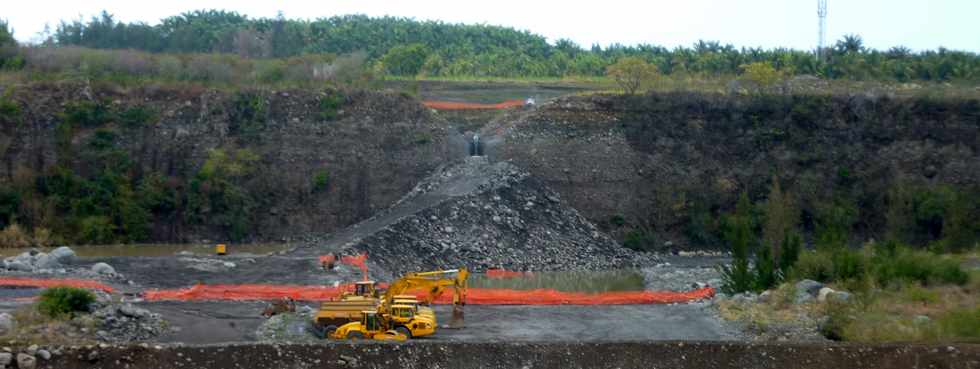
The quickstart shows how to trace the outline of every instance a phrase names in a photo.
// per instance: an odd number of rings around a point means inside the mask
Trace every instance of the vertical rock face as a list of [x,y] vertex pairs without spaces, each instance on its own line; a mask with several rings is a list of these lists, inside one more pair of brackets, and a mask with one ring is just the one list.
[[[312,233],[326,233],[359,221],[394,202],[447,158],[445,124],[414,100],[397,94],[353,91],[223,91],[181,87],[144,86],[129,88],[37,83],[11,88],[9,99],[21,107],[20,123],[0,130],[5,146],[0,165],[0,187],[11,185],[18,176],[45,177],[61,166],[82,177],[94,178],[101,170],[95,157],[97,148],[109,145],[133,164],[134,184],[145,175],[158,174],[164,178],[163,185],[178,195],[167,214],[154,214],[148,241],[189,241],[229,237],[226,222],[211,214],[222,209],[209,204],[193,209],[188,194],[199,188],[201,169],[215,148],[230,153],[245,149],[256,157],[247,175],[236,177],[233,182],[251,201],[242,215],[249,225],[241,229],[245,239],[266,240]],[[330,94],[343,96],[344,104],[328,115],[320,101]],[[80,103],[100,115],[68,118],[66,112]],[[135,124],[127,120],[133,111],[150,113]],[[83,120],[66,131],[64,123],[67,119]]]
[[746,191],[756,200],[764,197],[774,175],[779,178],[785,190],[794,194],[805,213],[813,213],[815,205],[832,199],[835,194],[849,193],[861,207],[859,223],[872,237],[884,228],[885,195],[896,182],[917,185],[949,185],[971,188],[980,187],[980,102],[974,99],[895,99],[858,96],[736,96],[690,93],[672,93],[633,97],[593,96],[564,98],[499,119],[483,132],[500,134],[501,142],[490,155],[516,163],[533,174],[592,221],[619,238],[632,229],[651,227],[656,235],[680,247],[687,246],[692,219],[731,209],[740,192]]
[[655,256],[635,253],[622,247],[561,200],[558,194],[537,182],[525,171],[507,162],[489,163],[485,157],[471,157],[461,164],[438,171],[422,182],[395,206],[357,227],[360,234],[347,240],[347,246],[370,255],[369,260],[396,276],[408,271],[467,267],[477,271],[493,268],[540,271],[555,270],[590,270],[629,267],[654,262]]

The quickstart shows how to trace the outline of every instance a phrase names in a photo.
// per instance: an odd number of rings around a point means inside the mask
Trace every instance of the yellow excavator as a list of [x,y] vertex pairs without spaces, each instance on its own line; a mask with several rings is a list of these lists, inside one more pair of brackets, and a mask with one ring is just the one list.
[[[408,338],[433,335],[438,325],[434,311],[429,306],[422,306],[409,292],[424,291],[422,302],[426,305],[430,304],[449,288],[453,288],[453,317],[449,327],[458,328],[463,327],[463,309],[466,295],[468,272],[465,268],[451,270],[409,273],[392,283],[378,302],[374,320],[370,320],[361,312],[361,319],[344,324],[329,333],[330,337],[341,339],[373,338],[386,340],[397,339],[383,332],[393,331]],[[350,303],[364,301],[352,294]],[[456,277],[446,277],[454,273]]]

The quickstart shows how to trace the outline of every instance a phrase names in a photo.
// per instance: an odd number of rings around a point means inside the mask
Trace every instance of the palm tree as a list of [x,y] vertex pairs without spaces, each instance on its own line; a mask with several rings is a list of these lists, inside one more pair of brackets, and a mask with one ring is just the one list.
[[837,41],[835,48],[837,52],[845,54],[850,53],[855,53],[864,51],[863,39],[858,35],[853,34],[849,34],[844,36],[841,40]]

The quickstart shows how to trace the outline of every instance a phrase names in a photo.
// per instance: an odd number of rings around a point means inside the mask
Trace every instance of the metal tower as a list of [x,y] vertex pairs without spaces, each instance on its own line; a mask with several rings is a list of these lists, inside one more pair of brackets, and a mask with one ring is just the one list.
[[827,6],[827,0],[817,0],[818,6],[817,12],[818,18],[818,36],[817,55],[818,59],[822,60],[824,51],[826,46],[826,28]]

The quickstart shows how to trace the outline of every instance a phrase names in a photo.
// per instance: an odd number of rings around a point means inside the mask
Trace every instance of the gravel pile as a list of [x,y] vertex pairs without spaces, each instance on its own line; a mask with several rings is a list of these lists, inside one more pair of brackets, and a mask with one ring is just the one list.
[[140,308],[128,303],[121,304],[110,304],[100,307],[91,314],[100,323],[95,335],[101,341],[122,343],[136,341],[145,341],[156,337],[167,331],[168,324],[159,314],[153,313],[146,309]]
[[424,181],[398,203],[417,201],[432,191],[449,192],[453,196],[405,216],[378,231],[352,242],[347,253],[368,252],[370,262],[395,275],[409,271],[466,266],[475,271],[497,268],[522,271],[589,270],[611,269],[656,264],[657,256],[636,253],[624,248],[563,202],[556,193],[535,180],[525,171],[507,162],[489,163],[483,158],[471,158],[456,166],[446,168]]
[[312,307],[306,306],[297,306],[297,311],[294,313],[283,313],[272,316],[260,325],[257,329],[255,334],[258,341],[291,342],[318,342],[323,340],[316,337],[311,331],[311,322],[315,311]]

